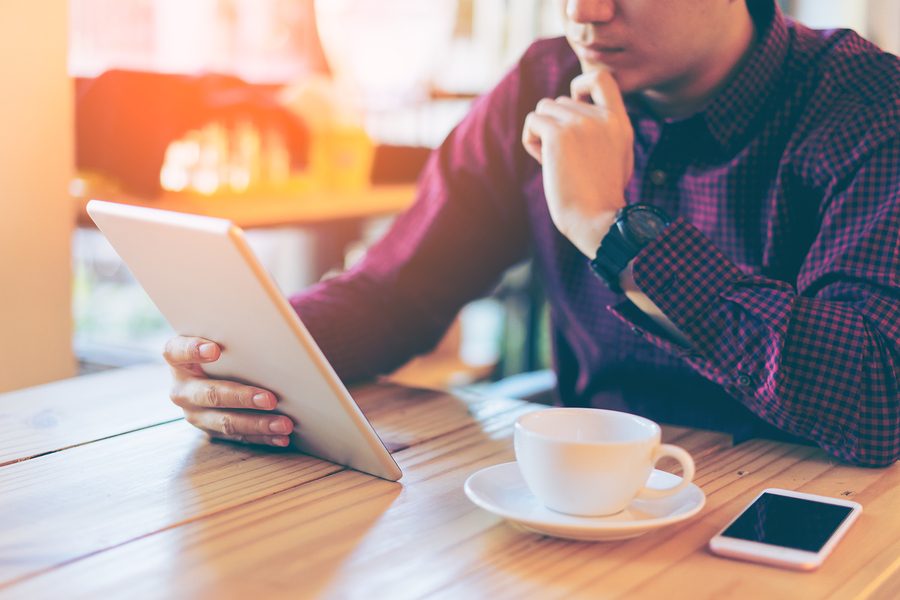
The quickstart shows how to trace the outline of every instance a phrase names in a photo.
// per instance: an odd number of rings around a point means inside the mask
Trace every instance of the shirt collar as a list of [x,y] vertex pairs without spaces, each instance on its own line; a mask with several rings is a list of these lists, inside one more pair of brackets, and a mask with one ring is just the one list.
[[[743,137],[771,99],[780,81],[789,47],[789,31],[787,23],[775,0],[756,0],[747,2],[757,30],[758,40],[745,63],[729,83],[698,113],[683,119],[665,119],[667,125],[678,124],[681,128],[704,124],[707,135],[722,148],[727,149]],[[626,98],[626,104],[631,115],[640,119],[648,117],[648,109],[638,97]]]
[[773,1],[748,3],[759,34],[759,41],[745,64],[730,83],[707,105],[702,114],[710,134],[725,149],[744,136],[773,96],[781,78],[789,46],[789,33],[787,24],[779,8]]

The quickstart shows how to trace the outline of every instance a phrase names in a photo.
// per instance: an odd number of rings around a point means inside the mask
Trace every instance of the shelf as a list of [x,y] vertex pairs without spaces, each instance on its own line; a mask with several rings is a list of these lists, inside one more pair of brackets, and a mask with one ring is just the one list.
[[343,220],[352,220],[396,214],[402,212],[413,203],[416,187],[413,183],[397,185],[378,185],[356,191],[332,190],[320,190],[299,192],[295,195],[281,193],[268,195],[251,193],[240,195],[207,197],[191,194],[165,194],[154,200],[138,199],[116,192],[97,190],[80,190],[75,198],[78,224],[84,226],[94,225],[84,209],[91,198],[194,214],[225,218],[244,228],[272,227],[291,225],[311,225]]

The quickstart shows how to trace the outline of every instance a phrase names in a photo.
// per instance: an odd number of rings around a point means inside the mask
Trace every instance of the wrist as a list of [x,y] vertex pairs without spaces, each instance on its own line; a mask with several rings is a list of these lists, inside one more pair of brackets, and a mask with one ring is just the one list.
[[622,271],[619,277],[619,285],[622,290],[627,296],[632,292],[641,292],[635,282],[633,274],[633,268],[635,259],[631,259]]
[[[621,293],[624,289],[620,281],[626,268],[630,266],[637,255],[644,247],[659,237],[670,222],[668,216],[660,208],[640,203],[628,206],[616,213],[616,217],[599,244],[595,256],[590,263],[593,270],[613,291]],[[624,275],[630,278],[630,271]],[[634,286],[633,279],[628,284]]]
[[594,258],[595,254],[603,239],[614,225],[617,217],[617,211],[606,211],[591,218],[579,218],[565,235],[582,253],[590,259]]

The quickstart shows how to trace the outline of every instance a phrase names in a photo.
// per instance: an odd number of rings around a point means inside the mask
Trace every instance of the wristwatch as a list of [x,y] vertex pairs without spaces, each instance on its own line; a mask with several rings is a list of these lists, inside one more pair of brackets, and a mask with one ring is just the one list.
[[615,222],[601,242],[594,259],[590,261],[591,268],[606,284],[613,292],[621,292],[619,281],[620,274],[634,257],[647,245],[661,235],[663,231],[671,222],[667,214],[659,208],[646,204],[639,203],[622,208],[617,213]]

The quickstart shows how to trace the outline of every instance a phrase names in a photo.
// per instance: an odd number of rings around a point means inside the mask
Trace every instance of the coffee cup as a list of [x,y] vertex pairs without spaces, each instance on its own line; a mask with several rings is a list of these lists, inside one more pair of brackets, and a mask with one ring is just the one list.
[[[584,408],[551,408],[523,415],[515,422],[514,441],[516,459],[526,484],[537,499],[549,509],[570,515],[590,517],[611,515],[624,510],[633,499],[659,498],[675,494],[689,485],[694,475],[694,463],[689,453],[680,447],[661,443],[661,429],[655,422],[640,416],[611,410]],[[668,488],[660,489],[645,486],[655,464],[666,455],[680,462],[683,472],[681,483]]]

